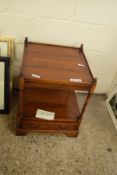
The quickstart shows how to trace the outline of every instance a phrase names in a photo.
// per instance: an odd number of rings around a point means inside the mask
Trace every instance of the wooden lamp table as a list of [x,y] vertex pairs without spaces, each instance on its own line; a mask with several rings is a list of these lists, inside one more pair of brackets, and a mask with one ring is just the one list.
[[[90,69],[83,51],[83,45],[79,48],[67,47],[54,45],[29,42],[27,38],[25,38],[24,49],[23,62],[21,70],[21,74],[19,84],[19,98],[18,113],[16,123],[16,135],[26,135],[27,132],[32,131],[36,131],[46,133],[64,133],[65,135],[74,137],[77,136],[79,132],[79,128],[82,118],[84,112],[87,105],[89,99],[94,90],[96,84],[96,80],[93,76]],[[48,120],[40,119],[35,117],[37,109],[41,109],[46,111],[55,112],[55,120]],[[88,91],[87,96],[82,108],[80,112],[78,106],[76,99],[75,90]]]

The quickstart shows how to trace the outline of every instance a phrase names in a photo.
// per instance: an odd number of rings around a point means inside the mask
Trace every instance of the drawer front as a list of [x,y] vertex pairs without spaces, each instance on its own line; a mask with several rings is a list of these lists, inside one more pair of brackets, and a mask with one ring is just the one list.
[[42,124],[36,123],[30,123],[26,122],[28,123],[22,123],[22,128],[24,129],[39,130],[59,130],[63,131],[74,130],[78,129],[78,124],[61,124],[63,123],[59,124],[49,124],[45,123],[45,124],[40,123]]

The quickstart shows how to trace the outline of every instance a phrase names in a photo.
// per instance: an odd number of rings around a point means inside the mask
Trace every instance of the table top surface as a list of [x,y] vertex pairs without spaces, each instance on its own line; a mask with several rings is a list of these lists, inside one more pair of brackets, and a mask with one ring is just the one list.
[[91,84],[94,80],[82,48],[77,48],[61,46],[47,44],[35,43],[29,42],[24,48],[24,52],[22,70],[23,77],[30,80],[39,81],[43,81],[59,83],[82,84]]

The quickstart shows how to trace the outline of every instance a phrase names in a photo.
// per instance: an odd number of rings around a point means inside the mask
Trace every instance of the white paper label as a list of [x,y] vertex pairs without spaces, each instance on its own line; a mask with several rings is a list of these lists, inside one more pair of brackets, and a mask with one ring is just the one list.
[[70,81],[73,82],[82,82],[82,79],[72,79],[71,77]]
[[79,65],[77,66],[84,67],[84,65],[82,64],[77,64]]
[[39,78],[40,78],[40,76],[35,74],[32,74],[32,77]]
[[44,111],[46,110],[37,109],[36,116],[34,117],[47,120],[54,120],[55,116],[55,113],[54,112]]

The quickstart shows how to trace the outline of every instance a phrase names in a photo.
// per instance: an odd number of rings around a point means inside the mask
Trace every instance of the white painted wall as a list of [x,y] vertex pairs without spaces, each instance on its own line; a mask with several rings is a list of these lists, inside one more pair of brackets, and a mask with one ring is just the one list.
[[83,42],[86,55],[94,76],[98,78],[98,84],[96,90],[97,93],[103,93],[107,92],[112,81],[114,75],[117,69],[117,5],[117,0],[67,0],[10,0],[0,0],[0,35],[5,36],[11,36],[15,37],[16,41],[16,47],[15,74],[18,77],[22,57],[24,36],[28,36],[30,40],[39,42],[56,44],[72,46],[78,46]]

